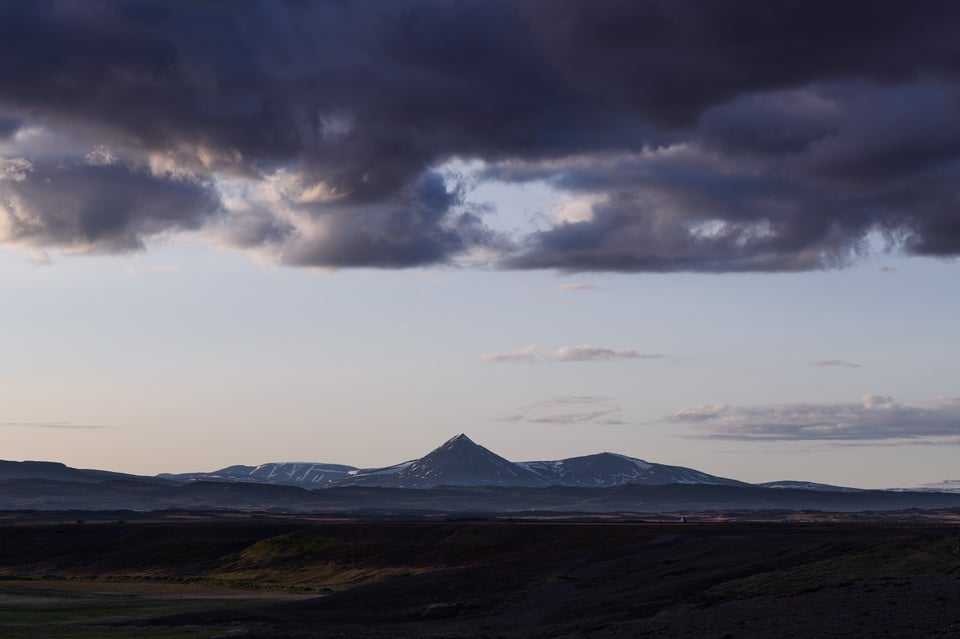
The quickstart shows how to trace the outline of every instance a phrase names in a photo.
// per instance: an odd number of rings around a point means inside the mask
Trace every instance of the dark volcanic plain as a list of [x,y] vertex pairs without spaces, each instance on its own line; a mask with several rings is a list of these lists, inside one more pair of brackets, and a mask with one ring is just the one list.
[[960,533],[955,512],[942,512],[934,523],[903,513],[865,524],[850,516],[809,514],[809,521],[748,522],[693,515],[687,523],[602,520],[371,521],[275,516],[246,513],[126,513],[97,513],[79,521],[80,513],[4,513],[0,527],[0,637],[244,637],[249,638],[404,637],[953,637],[960,636]]

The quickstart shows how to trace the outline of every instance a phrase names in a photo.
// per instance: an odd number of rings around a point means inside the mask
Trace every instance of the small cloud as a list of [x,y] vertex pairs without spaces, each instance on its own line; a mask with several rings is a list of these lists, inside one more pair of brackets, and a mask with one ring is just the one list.
[[838,359],[822,359],[809,362],[808,365],[810,366],[822,368],[860,368],[861,365],[844,360]]
[[596,404],[613,402],[614,398],[605,396],[592,396],[584,395],[582,396],[575,395],[571,396],[561,396],[554,398],[533,403],[521,408],[526,409],[557,406]]
[[[511,415],[496,418],[496,421],[509,422],[520,422],[544,424],[590,424],[617,425],[627,423],[621,419],[622,410],[615,402],[614,398],[601,396],[585,396],[564,396],[536,402],[521,407]],[[577,410],[578,405],[583,408]]]
[[85,430],[94,430],[111,428],[103,425],[92,425],[74,424],[63,422],[0,422],[0,427],[38,428],[45,429]]
[[109,166],[117,163],[119,160],[107,146],[99,145],[84,156],[84,163],[93,166]]
[[148,269],[148,273],[159,275],[164,275],[176,273],[178,271],[178,267],[171,265],[156,265],[158,266],[153,266]]
[[48,252],[42,249],[37,249],[30,252],[30,262],[36,266],[50,266],[54,263]]
[[20,157],[12,157],[10,158],[0,157],[0,181],[21,182],[25,181],[28,173],[32,172],[34,168],[33,164],[27,159]]
[[620,407],[614,407],[604,410],[556,414],[539,417],[528,417],[525,421],[532,423],[571,424],[598,423],[608,425],[622,424],[626,423],[612,416],[620,413]]
[[520,349],[509,352],[486,354],[480,357],[482,361],[493,363],[513,363],[534,364],[539,362],[536,352],[539,346],[536,344],[530,344]]
[[556,287],[552,290],[563,292],[589,292],[603,290],[602,287],[592,285],[577,283],[568,283]]
[[449,282],[449,276],[445,273],[434,270],[430,270],[426,271],[423,271],[418,274],[420,278],[434,284],[445,284]]
[[553,358],[558,361],[565,362],[606,361],[630,359],[655,359],[662,358],[663,354],[645,354],[632,349],[611,349],[586,345],[560,347],[554,354]]
[[893,267],[883,266],[880,270],[885,273],[896,273],[900,271],[898,269]]
[[128,276],[137,277],[148,275],[170,275],[175,273],[178,271],[178,267],[170,265],[158,265],[147,267],[145,270],[134,266],[125,266],[123,270]]
[[866,395],[856,402],[805,402],[761,405],[744,407],[722,403],[683,409],[662,421],[695,425],[703,430],[706,438],[754,441],[820,441],[875,443],[879,441],[908,440],[912,443],[954,443],[960,435],[960,398],[942,398],[912,405],[898,403],[888,396]]

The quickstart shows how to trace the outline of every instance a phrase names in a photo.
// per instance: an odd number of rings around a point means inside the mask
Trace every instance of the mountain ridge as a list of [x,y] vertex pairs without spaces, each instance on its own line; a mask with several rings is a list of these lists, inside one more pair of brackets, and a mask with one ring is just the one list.
[[[125,480],[184,483],[199,482],[261,484],[302,488],[307,490],[343,487],[392,488],[482,487],[491,486],[522,488],[568,487],[573,488],[610,488],[633,485],[660,486],[675,484],[733,486],[799,490],[857,492],[865,489],[794,480],[773,481],[754,484],[709,474],[692,468],[655,463],[613,452],[604,452],[556,460],[512,462],[474,442],[465,434],[459,433],[422,457],[385,467],[363,468],[342,464],[314,462],[273,462],[256,465],[232,465],[211,472],[163,473],[152,477],[107,471],[75,469],[58,462],[28,461],[24,462],[0,461],[0,480],[27,479],[95,483],[110,480]],[[889,490],[936,492],[955,492],[960,481],[954,480],[937,485]]]
[[[328,488],[354,486],[408,488],[432,488],[441,486],[580,487],[611,487],[632,484],[644,485],[691,484],[749,486],[746,482],[713,475],[691,468],[654,463],[617,453],[605,452],[556,460],[512,462],[476,443],[465,434],[459,433],[422,457],[385,467],[365,468],[331,464],[283,463],[265,464],[257,467],[235,466],[209,473],[185,473],[161,476],[186,480],[231,481],[255,481],[308,488]],[[307,466],[336,470],[327,473],[329,480],[299,479],[292,465]],[[231,469],[260,469],[271,467],[270,473],[245,470],[226,472]]]

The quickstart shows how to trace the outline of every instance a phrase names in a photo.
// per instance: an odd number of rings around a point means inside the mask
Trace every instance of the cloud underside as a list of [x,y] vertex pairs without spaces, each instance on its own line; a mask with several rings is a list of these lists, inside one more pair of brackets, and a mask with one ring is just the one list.
[[945,441],[951,443],[960,443],[960,398],[943,398],[915,405],[899,403],[888,397],[867,395],[857,402],[843,403],[791,403],[742,407],[723,404],[707,405],[681,410],[663,421],[674,423],[695,425],[706,438],[754,441],[813,440],[866,443],[901,440],[911,442]]
[[[943,257],[960,254],[960,123],[955,108],[960,101],[960,4],[939,0],[921,4],[814,1],[771,7],[764,0],[651,2],[414,0],[401,3],[184,3],[92,0],[82,3],[4,3],[0,8],[0,56],[17,64],[0,64],[0,242],[10,246],[83,252],[139,251],[166,234],[190,233],[294,267],[404,267],[460,262],[504,268],[573,271],[797,271],[845,266],[874,249]],[[566,196],[563,213],[533,231],[505,233],[486,224],[487,203],[475,200],[473,186],[488,180],[507,184],[544,183]],[[451,159],[476,160],[469,176],[451,172]],[[519,214],[501,202],[501,219]]]
[[820,359],[809,362],[810,366],[821,368],[860,368],[860,365],[849,361],[838,359]]
[[563,362],[604,361],[640,359],[656,359],[664,357],[659,354],[645,354],[632,349],[613,349],[583,345],[562,347],[554,353],[554,359]]
[[[663,358],[663,354],[652,354],[642,353],[633,349],[614,349],[584,345],[564,346],[547,356],[547,360],[559,362],[592,362],[626,360],[655,359]],[[538,355],[539,345],[532,344],[513,351],[481,355],[481,360],[490,363],[512,363],[537,364],[544,360]]]
[[481,360],[489,363],[534,364],[540,362],[537,353],[538,345],[532,344],[513,351],[486,354],[481,356]]
[[519,408],[511,414],[505,416],[497,417],[495,421],[508,422],[522,422],[534,424],[578,425],[621,425],[626,423],[622,418],[622,409],[615,402],[614,398],[599,396],[562,396],[533,403]]
[[47,429],[76,430],[99,430],[109,428],[108,426],[98,425],[93,425],[75,424],[63,422],[0,422],[0,427],[28,428]]

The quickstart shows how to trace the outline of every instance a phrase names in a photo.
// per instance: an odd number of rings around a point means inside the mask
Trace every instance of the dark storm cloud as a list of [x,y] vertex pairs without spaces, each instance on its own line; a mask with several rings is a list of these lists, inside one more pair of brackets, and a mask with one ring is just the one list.
[[285,263],[301,266],[318,265],[334,267],[368,266],[388,268],[401,268],[446,261],[450,256],[464,251],[472,246],[491,246],[497,243],[496,234],[487,229],[475,213],[456,209],[463,203],[461,190],[449,186],[439,174],[430,172],[393,199],[381,204],[344,205],[316,220],[321,228],[314,236],[292,242],[283,257]]
[[10,137],[15,134],[22,124],[18,119],[0,116],[0,140]]
[[960,50],[956,37],[957,5],[947,0],[936,0],[922,5],[901,1],[879,3],[860,0],[838,3],[821,0],[787,0],[776,2],[737,0],[718,3],[711,0],[613,0],[590,2],[583,0],[531,0],[534,30],[548,56],[583,90],[668,127],[692,126],[706,109],[741,95],[835,80],[858,78],[884,83],[910,81],[919,72],[954,74]]
[[7,178],[0,172],[0,233],[4,241],[32,246],[60,246],[81,251],[119,252],[144,248],[144,238],[171,230],[190,230],[199,228],[207,217],[215,215],[219,209],[219,201],[215,193],[203,184],[189,181],[154,177],[120,164],[97,166],[82,164],[52,166],[19,164],[19,173],[7,172]]
[[[0,4],[0,157],[40,161],[16,132],[29,124],[107,146],[134,166],[154,169],[84,168],[59,181],[78,202],[54,210],[59,195],[29,194],[44,222],[30,234],[35,245],[86,244],[113,251],[141,245],[158,231],[214,225],[234,247],[265,248],[290,265],[394,268],[444,262],[483,247],[503,267],[631,271],[769,271],[817,269],[847,264],[869,248],[871,236],[912,253],[946,256],[960,254],[960,129],[959,120],[960,6],[953,2],[784,1],[411,0],[403,2],[301,2],[277,0],[196,3],[41,0]],[[467,193],[437,176],[438,166],[453,157],[485,161],[485,178],[512,182],[539,179],[592,203],[593,217],[555,224],[511,243],[489,230]],[[257,198],[223,216],[212,215],[212,189],[227,179],[264,187],[283,175],[298,175],[303,191]],[[177,210],[131,194],[134,183],[179,198]],[[124,204],[104,204],[115,172]],[[178,183],[156,167],[161,162],[193,177]],[[29,189],[41,175],[39,169],[11,189]],[[311,188],[325,197],[304,200]]]

